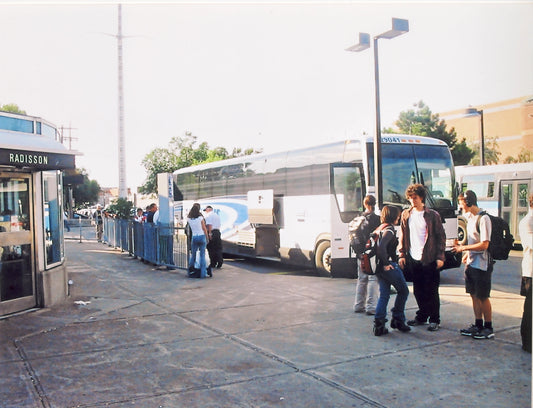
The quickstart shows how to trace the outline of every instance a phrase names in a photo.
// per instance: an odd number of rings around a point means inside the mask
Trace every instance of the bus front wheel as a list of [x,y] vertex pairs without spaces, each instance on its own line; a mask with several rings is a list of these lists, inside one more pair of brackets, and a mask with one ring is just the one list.
[[461,245],[466,245],[467,243],[467,237],[466,220],[462,219],[463,218],[458,218],[458,244]]
[[316,247],[315,258],[315,264],[318,271],[322,276],[326,276],[331,277],[331,247],[329,241],[323,241]]

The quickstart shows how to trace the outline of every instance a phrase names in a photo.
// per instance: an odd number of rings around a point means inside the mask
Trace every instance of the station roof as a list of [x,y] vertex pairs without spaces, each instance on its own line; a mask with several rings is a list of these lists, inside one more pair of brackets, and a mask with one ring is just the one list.
[[0,165],[5,165],[23,168],[30,168],[38,170],[66,169],[75,168],[75,156],[81,154],[78,152],[67,149],[64,145],[53,139],[47,136],[36,134],[4,130],[0,130]]

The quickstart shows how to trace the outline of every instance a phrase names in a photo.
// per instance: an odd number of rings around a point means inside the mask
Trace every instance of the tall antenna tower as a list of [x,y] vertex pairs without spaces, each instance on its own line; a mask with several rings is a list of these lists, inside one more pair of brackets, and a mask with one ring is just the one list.
[[119,197],[127,199],[126,171],[125,154],[124,118],[124,107],[123,84],[123,50],[122,41],[123,37],[122,32],[122,15],[121,4],[118,4],[118,33],[116,37],[117,39],[118,53],[118,132],[119,130],[118,145],[119,179]]

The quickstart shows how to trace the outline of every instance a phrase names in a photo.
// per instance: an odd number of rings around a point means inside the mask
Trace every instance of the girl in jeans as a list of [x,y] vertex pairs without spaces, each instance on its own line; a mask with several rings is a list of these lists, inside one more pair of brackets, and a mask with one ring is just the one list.
[[396,250],[398,243],[394,226],[398,224],[401,213],[399,207],[389,206],[385,206],[381,213],[380,237],[378,241],[377,252],[377,260],[376,275],[378,279],[380,294],[377,304],[373,331],[375,336],[379,336],[389,333],[385,326],[388,302],[390,297],[390,289],[391,285],[396,289],[397,293],[394,307],[392,309],[392,315],[391,328],[406,332],[410,331],[410,327],[405,322],[406,319],[404,311],[409,292],[402,270],[398,267]]
[[189,261],[189,265],[192,267],[195,263],[197,250],[200,254],[200,258],[201,278],[206,278],[207,274],[207,268],[205,254],[206,247],[208,239],[208,234],[204,218],[200,211],[200,203],[194,203],[188,215],[187,221],[191,231],[191,253]]

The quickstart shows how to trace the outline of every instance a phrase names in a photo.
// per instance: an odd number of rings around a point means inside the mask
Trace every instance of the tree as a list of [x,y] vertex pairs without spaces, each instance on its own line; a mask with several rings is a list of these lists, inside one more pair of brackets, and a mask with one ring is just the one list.
[[[395,123],[401,133],[432,137],[444,141],[450,148],[455,165],[467,165],[475,154],[467,145],[465,138],[458,142],[455,129],[446,130],[447,126],[445,121],[440,119],[438,114],[433,114],[426,104],[422,100],[413,106],[416,108],[401,112],[398,119]],[[384,129],[384,132],[398,133],[392,129]]]
[[239,156],[259,153],[262,151],[251,148],[245,149],[244,152],[239,148],[233,148],[231,155],[224,147],[218,147],[211,149],[207,143],[203,142],[197,145],[199,139],[190,132],[186,132],[184,137],[172,137],[167,148],[156,148],[146,155],[142,161],[142,164],[147,171],[147,177],[145,183],[139,189],[140,194],[148,194],[157,192],[157,173],[171,173],[176,170],[198,164],[217,161]]
[[[485,165],[498,164],[501,153],[497,142],[496,137],[485,139],[484,147]],[[480,165],[480,158],[479,154],[480,150],[479,145],[479,141],[474,144],[474,154],[469,164],[474,165]]]
[[94,204],[98,201],[98,196],[101,189],[97,181],[95,180],[90,180],[87,173],[85,169],[81,168],[77,169],[77,173],[82,175],[84,180],[82,184],[78,184],[73,187],[73,197],[75,202],[75,206],[79,208],[87,207]]
[[522,147],[519,153],[517,158],[515,158],[511,156],[509,156],[504,159],[504,163],[510,164],[511,163],[525,163],[533,161],[533,151],[529,150],[524,147]]
[[0,106],[0,111],[8,112],[13,113],[21,114],[26,115],[26,111],[23,110],[19,108],[20,107],[16,104],[12,103],[10,104],[5,104]]
[[119,219],[130,219],[132,215],[133,203],[124,198],[118,198],[111,203],[107,209],[110,213],[115,215]]

